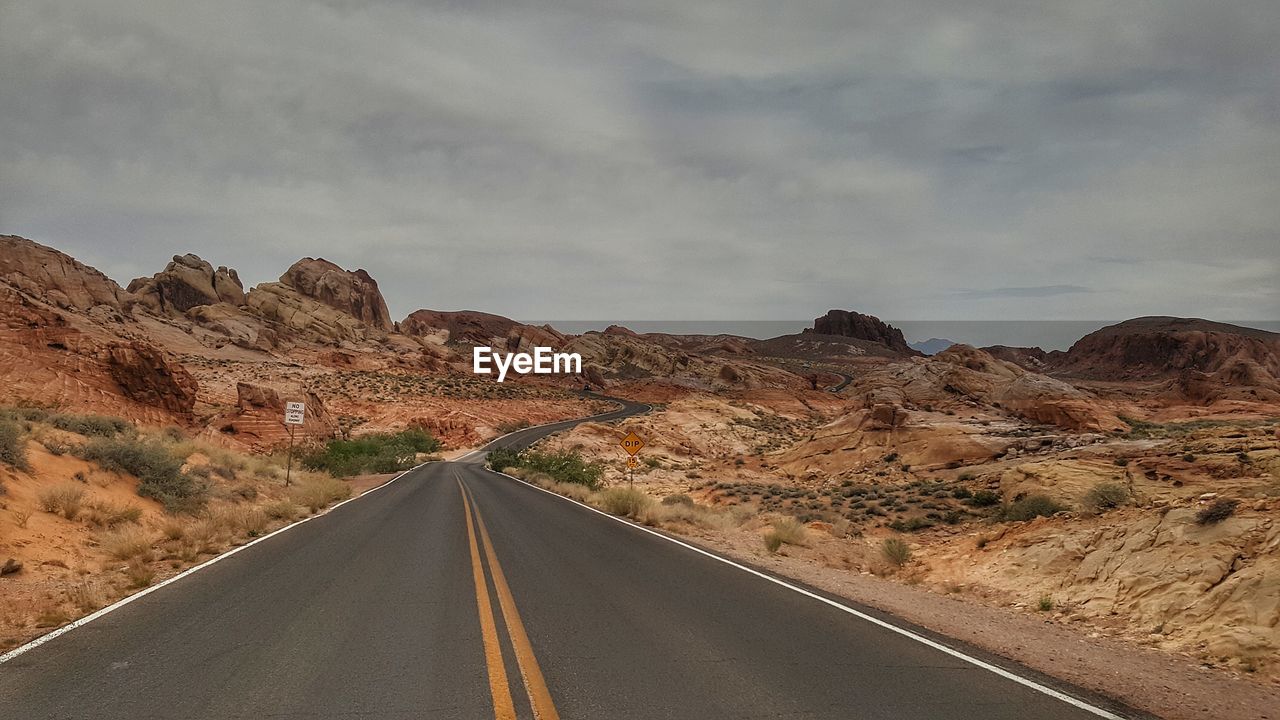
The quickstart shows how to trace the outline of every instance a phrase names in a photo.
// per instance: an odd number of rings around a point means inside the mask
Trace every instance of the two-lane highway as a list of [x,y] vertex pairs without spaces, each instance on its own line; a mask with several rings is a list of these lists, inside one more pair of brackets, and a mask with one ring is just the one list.
[[[367,495],[179,580],[0,665],[0,718],[542,718],[652,719],[657,718],[1033,718],[1051,720],[1108,717],[1107,711],[1017,678],[1030,676],[1014,667],[1014,679],[654,534],[485,469],[475,454],[465,462],[431,463]],[[522,445],[559,428],[531,428],[494,445]],[[617,416],[643,411],[644,406],[628,405]]]

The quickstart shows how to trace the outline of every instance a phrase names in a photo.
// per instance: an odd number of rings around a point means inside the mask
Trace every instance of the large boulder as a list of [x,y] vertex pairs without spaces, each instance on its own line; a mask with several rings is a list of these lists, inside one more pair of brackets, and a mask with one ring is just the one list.
[[387,332],[395,330],[386,304],[375,280],[364,270],[347,271],[333,263],[322,259],[304,258],[293,265],[280,277],[280,283],[304,296],[350,316],[371,327]]
[[59,251],[17,236],[0,235],[0,278],[18,290],[61,308],[85,311],[96,306],[105,305],[118,310],[127,296],[118,284],[99,271],[82,263]]
[[138,302],[159,314],[181,315],[196,307],[225,303],[238,306],[245,303],[243,286],[235,270],[220,267],[215,270],[212,265],[194,254],[175,256],[162,272],[147,278],[137,278],[129,284],[128,291],[138,297]]

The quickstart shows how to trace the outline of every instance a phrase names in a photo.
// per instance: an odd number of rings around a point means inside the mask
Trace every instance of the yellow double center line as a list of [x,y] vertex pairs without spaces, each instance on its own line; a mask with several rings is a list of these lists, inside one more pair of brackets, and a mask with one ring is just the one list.
[[496,720],[515,720],[516,716],[484,571],[476,535],[477,525],[507,630],[535,720],[560,720],[499,561],[476,503],[459,476],[455,475],[462,495],[481,628],[490,688]]

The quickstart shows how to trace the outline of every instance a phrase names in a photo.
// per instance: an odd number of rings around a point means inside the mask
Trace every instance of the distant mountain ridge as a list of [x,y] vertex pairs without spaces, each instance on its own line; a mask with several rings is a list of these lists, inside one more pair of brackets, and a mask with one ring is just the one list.
[[909,344],[909,347],[928,356],[932,356],[944,351],[957,343],[953,341],[939,338],[931,338],[924,341]]

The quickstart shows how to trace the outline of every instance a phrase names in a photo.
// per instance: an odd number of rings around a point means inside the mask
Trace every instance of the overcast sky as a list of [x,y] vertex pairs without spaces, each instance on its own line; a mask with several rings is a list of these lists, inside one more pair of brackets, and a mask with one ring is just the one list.
[[417,307],[482,310],[540,319],[796,319],[841,306],[896,319],[1080,319],[1172,314],[1228,319],[1280,319],[1280,4],[1274,0],[1003,0],[774,2],[681,0],[541,2],[136,2],[0,0],[0,231],[54,245],[126,283],[186,251],[237,269],[248,285],[274,279],[299,256],[319,256],[373,273],[398,319]]

